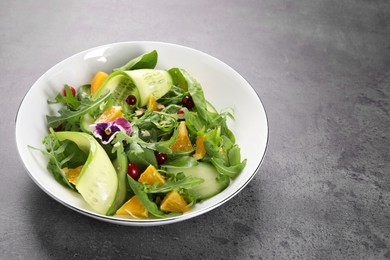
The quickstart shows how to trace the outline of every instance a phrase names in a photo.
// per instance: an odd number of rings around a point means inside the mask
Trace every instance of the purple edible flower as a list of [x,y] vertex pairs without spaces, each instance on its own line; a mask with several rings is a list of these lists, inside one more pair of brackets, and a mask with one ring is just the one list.
[[124,118],[118,118],[114,120],[115,121],[99,123],[91,125],[92,131],[94,136],[97,138],[101,139],[103,144],[107,144],[111,142],[115,137],[116,133],[121,132],[125,133],[129,135],[131,131],[131,124]]

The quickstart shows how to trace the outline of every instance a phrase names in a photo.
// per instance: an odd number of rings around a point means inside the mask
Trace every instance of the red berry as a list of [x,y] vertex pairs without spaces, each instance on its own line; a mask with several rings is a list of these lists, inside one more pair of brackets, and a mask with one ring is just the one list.
[[184,121],[185,120],[184,115],[185,114],[184,110],[180,109],[177,111],[178,117],[178,121]]
[[187,108],[190,109],[194,106],[194,103],[192,97],[188,95],[187,95],[183,97],[182,100],[182,105]]
[[131,105],[135,105],[137,101],[137,98],[133,95],[129,95],[126,99],[127,104]]
[[167,154],[159,152],[156,151],[155,154],[156,159],[159,165],[164,164],[167,160],[168,157]]
[[130,163],[129,162],[127,172],[129,176],[136,180],[138,179],[139,175],[139,169],[136,164]]
[[63,127],[61,123],[60,125],[59,125],[53,129],[55,132],[63,131],[62,130]]
[[[77,95],[76,94],[76,91],[74,87],[70,86],[69,87],[71,91],[73,96]],[[66,96],[66,90],[64,87],[62,92],[63,96]]]

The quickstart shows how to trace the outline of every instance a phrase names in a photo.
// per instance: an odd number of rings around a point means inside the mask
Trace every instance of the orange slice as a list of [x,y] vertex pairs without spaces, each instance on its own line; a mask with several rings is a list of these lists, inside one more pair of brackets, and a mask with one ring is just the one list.
[[151,111],[159,111],[158,106],[159,105],[156,100],[156,98],[152,95],[151,95],[148,100],[147,107],[148,110]]
[[187,202],[185,200],[177,191],[173,190],[174,191],[171,191],[166,195],[161,203],[160,209],[167,212],[183,213],[191,210],[191,208],[187,206]]
[[148,212],[146,208],[144,207],[142,203],[136,195],[131,198],[125,203],[116,211],[116,215],[130,215],[136,218],[144,218],[148,217]]
[[67,176],[69,182],[75,185],[76,185],[77,179],[80,174],[81,171],[83,167],[83,165],[80,166],[76,168],[66,168]]
[[108,122],[112,121],[118,118],[123,116],[122,109],[122,107],[120,106],[111,106],[111,107],[104,111],[95,121],[95,123],[99,123]]
[[197,160],[203,159],[206,154],[206,149],[205,151],[204,144],[205,136],[197,136],[196,144],[196,148],[195,152],[193,156],[194,159]]
[[185,152],[193,149],[193,147],[189,138],[188,133],[188,132],[185,121],[181,121],[179,125],[178,131],[178,135],[175,141],[170,147],[173,152]]
[[158,186],[159,187],[166,183],[164,176],[161,175],[158,171],[153,165],[149,165],[145,171],[141,174],[138,180],[138,182],[142,183],[146,183],[150,185],[155,185],[153,184],[157,182],[159,183]]
[[104,72],[100,71],[96,73],[91,82],[91,95],[92,95],[96,92],[103,82],[108,76],[108,74]]

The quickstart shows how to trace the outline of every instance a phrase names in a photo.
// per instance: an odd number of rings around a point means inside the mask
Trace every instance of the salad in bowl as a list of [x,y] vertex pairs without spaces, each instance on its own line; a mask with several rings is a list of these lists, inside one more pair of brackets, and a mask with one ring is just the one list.
[[[90,216],[111,222],[130,225],[138,223],[142,225],[154,225],[174,222],[201,214],[221,204],[241,190],[254,175],[264,155],[268,132],[267,126],[262,126],[265,136],[258,143],[261,157],[251,162],[252,157],[243,156],[241,144],[234,128],[237,116],[234,104],[227,104],[223,107],[210,100],[201,82],[182,64],[162,63],[160,59],[158,44],[151,44],[147,49],[117,60],[115,64],[104,62],[104,66],[89,66],[85,74],[76,81],[63,81],[61,86],[46,91],[45,108],[41,108],[41,137],[37,136],[29,141],[22,134],[20,123],[25,116],[23,106],[30,93],[26,95],[17,117],[17,143],[19,148],[22,143],[28,147],[18,150],[22,154],[28,150],[29,161],[23,160],[33,180],[51,196],[68,206]],[[82,64],[88,64],[90,56],[101,60],[113,58],[111,53],[102,54],[97,51],[113,51],[109,48],[98,48],[83,54]],[[260,109],[261,123],[266,124],[265,112]],[[30,170],[31,163],[42,171],[38,174]],[[45,82],[50,85],[53,78],[48,77]],[[62,74],[67,66],[60,66]]]

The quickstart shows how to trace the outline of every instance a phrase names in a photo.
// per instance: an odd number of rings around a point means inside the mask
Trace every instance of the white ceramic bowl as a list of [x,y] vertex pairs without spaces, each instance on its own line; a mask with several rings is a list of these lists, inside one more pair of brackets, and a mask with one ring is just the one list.
[[[39,78],[26,94],[20,106],[16,120],[16,143],[21,158],[30,176],[37,185],[55,200],[74,210],[91,217],[101,220],[117,224],[137,226],[148,226],[172,223],[189,219],[207,212],[223,204],[240,192],[256,174],[265,154],[268,138],[268,125],[265,110],[257,94],[247,81],[237,72],[221,61],[203,52],[179,45],[157,42],[120,42],[93,48],[74,55],[55,65]],[[97,71],[103,71],[110,72],[112,68],[118,67],[134,57],[156,49],[159,56],[157,68],[167,69],[178,67],[185,69],[200,82],[204,90],[206,98],[219,110],[233,106],[235,110],[235,121],[230,120],[229,124],[241,149],[242,159],[247,158],[247,165],[241,174],[221,193],[195,206],[193,210],[180,216],[164,219],[133,220],[101,215],[94,212],[84,201],[81,196],[57,183],[51,174],[46,168],[47,159],[39,152],[27,147],[30,146],[42,148],[42,139],[48,133],[45,116],[57,112],[57,108],[49,107],[47,103],[48,98],[52,99],[62,89],[64,84],[79,86],[89,82]]]

